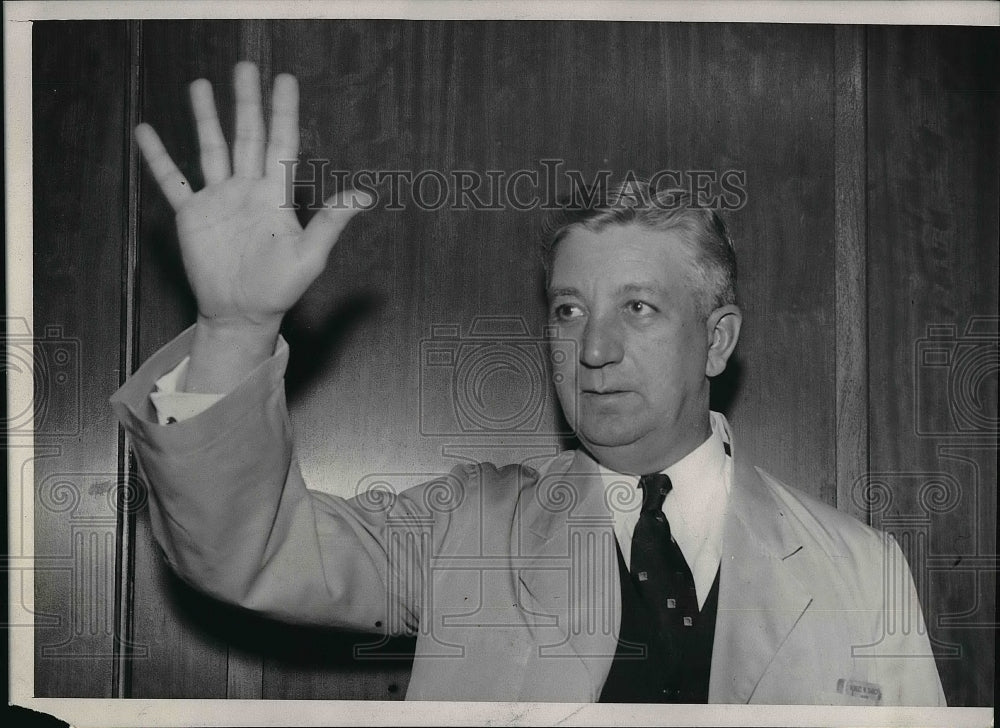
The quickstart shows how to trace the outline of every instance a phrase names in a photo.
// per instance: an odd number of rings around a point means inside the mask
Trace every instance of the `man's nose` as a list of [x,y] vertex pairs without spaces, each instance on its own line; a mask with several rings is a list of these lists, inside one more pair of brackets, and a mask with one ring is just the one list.
[[620,335],[620,325],[611,317],[593,317],[588,320],[580,346],[580,362],[587,367],[597,368],[621,361],[623,350]]

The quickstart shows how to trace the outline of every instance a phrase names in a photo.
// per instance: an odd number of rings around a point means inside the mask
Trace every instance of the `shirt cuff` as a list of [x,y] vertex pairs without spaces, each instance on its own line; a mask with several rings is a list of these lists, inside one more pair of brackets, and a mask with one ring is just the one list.
[[[167,425],[189,419],[205,411],[225,396],[220,394],[187,392],[180,390],[186,380],[190,356],[186,356],[176,367],[155,381],[155,389],[149,396],[156,411],[159,425]],[[280,336],[274,355],[281,353],[283,348],[287,350],[287,343]]]

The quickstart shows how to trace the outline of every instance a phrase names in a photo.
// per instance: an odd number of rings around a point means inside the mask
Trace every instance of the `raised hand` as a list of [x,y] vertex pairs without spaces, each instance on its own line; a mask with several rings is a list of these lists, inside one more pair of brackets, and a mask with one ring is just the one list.
[[209,81],[200,79],[191,84],[190,92],[197,128],[205,187],[195,193],[165,149],[151,125],[139,124],[135,137],[151,171],[175,211],[180,245],[186,273],[197,301],[198,315],[186,390],[226,392],[263,359],[272,353],[282,318],[322,271],[333,245],[352,216],[372,201],[365,194],[350,190],[327,202],[303,230],[289,204],[284,160],[296,160],[299,151],[298,86],[294,77],[283,73],[274,80],[271,127],[266,149],[259,74],[255,64],[242,62],[235,67],[236,131],[231,158],[220,126]]

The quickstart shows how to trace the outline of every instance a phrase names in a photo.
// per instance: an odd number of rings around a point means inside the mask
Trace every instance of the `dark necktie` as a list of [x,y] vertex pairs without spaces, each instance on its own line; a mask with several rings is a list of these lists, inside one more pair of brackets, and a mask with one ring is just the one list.
[[643,502],[640,516],[633,532],[630,570],[638,592],[655,623],[654,632],[670,656],[679,655],[685,632],[691,629],[696,623],[699,611],[695,586],[692,574],[679,547],[672,538],[669,523],[662,509],[663,503],[672,486],[670,478],[662,473],[640,477],[639,486],[643,491]]

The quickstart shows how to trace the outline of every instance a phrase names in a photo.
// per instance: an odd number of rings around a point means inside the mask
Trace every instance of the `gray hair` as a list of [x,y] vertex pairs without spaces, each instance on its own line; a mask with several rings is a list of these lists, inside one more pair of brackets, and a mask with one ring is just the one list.
[[693,265],[690,283],[698,295],[701,313],[706,316],[719,306],[736,303],[736,259],[734,246],[725,222],[716,211],[696,204],[690,192],[682,189],[652,189],[649,183],[632,178],[606,192],[593,194],[584,204],[565,206],[558,216],[547,221],[542,250],[543,263],[546,273],[546,285],[550,282],[552,265],[558,245],[572,230],[582,228],[592,232],[599,232],[613,225],[636,224],[653,231],[675,231],[691,253]]

